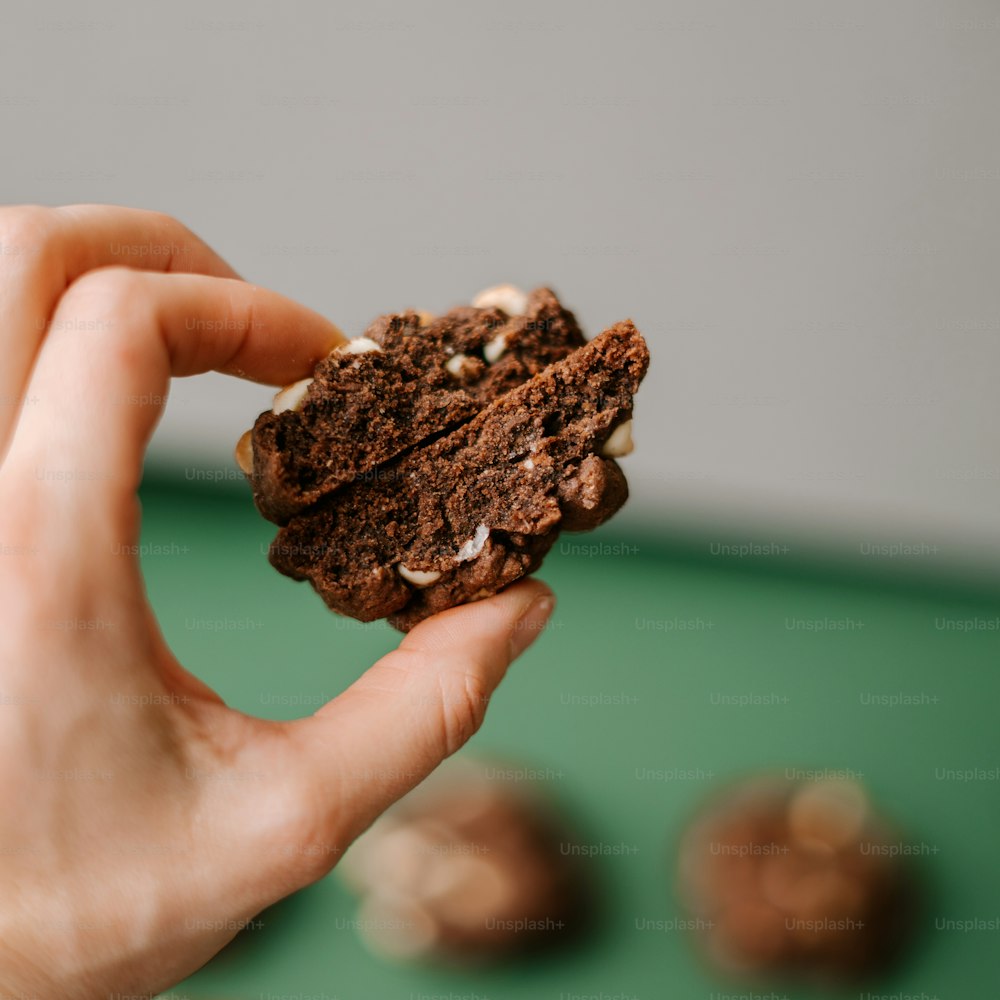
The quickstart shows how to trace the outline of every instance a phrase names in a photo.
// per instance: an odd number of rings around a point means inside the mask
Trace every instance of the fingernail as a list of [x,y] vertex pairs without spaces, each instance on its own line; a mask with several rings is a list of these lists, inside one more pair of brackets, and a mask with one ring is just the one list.
[[515,658],[531,645],[547,624],[555,604],[554,598],[549,594],[543,594],[530,603],[528,607],[513,627],[510,638],[511,659]]

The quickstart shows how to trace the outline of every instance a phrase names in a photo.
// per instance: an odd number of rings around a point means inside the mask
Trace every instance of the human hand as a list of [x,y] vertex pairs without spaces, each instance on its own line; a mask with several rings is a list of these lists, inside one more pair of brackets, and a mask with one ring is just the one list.
[[[346,847],[374,818],[474,734],[509,663],[538,635],[552,607],[551,593],[538,581],[524,581],[495,597],[442,613],[415,628],[348,690],[307,719],[286,723],[258,720],[231,709],[171,655],[146,599],[138,557],[139,508],[136,498],[145,448],[165,401],[170,378],[215,370],[280,386],[304,376],[343,336],[328,320],[278,295],[242,281],[228,265],[178,222],[160,214],[106,206],[0,208],[0,604],[7,611],[0,635],[0,885],[0,995],[63,999],[159,992],[202,965],[264,907],[326,874]],[[65,626],[90,621],[105,623],[99,630]],[[247,773],[260,777],[252,783],[224,778]]]

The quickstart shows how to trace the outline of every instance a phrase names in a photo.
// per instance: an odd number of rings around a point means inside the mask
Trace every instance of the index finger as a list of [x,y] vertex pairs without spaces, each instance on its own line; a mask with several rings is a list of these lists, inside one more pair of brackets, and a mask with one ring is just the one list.
[[103,266],[118,265],[149,271],[197,273],[231,278],[239,276],[225,261],[185,226],[164,213],[107,205],[85,204],[53,208],[33,205],[0,207],[0,239],[5,251],[0,257],[0,348],[5,362],[0,366],[0,457],[12,431],[38,351],[52,326],[52,314],[61,295],[80,275]]
[[320,359],[345,340],[338,328],[317,313],[274,292],[238,280],[186,274],[169,275],[111,268],[93,271],[76,281],[60,302],[51,335],[44,344],[29,386],[38,401],[21,420],[0,473],[0,478],[34,494],[38,520],[101,518],[101,510],[120,510],[139,484],[145,447],[165,403],[170,377],[217,370],[279,385],[309,374]]

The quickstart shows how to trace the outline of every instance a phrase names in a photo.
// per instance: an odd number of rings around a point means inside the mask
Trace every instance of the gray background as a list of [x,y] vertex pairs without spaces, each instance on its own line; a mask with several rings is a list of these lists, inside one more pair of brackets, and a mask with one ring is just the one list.
[[[764,2],[571,4],[573,3],[224,3],[5,5],[0,13],[0,128],[5,202],[107,201],[169,210],[206,238],[247,277],[321,309],[353,336],[378,312],[412,305],[442,310],[496,281],[553,285],[591,332],[630,314],[650,339],[655,361],[637,408],[638,451],[628,462],[636,496],[627,516],[674,527],[729,525],[766,544],[779,531],[850,553],[875,540],[936,546],[929,562],[977,559],[987,567],[1000,555],[1000,477],[996,395],[1000,310],[996,257],[1000,163],[1000,14],[990,2]],[[264,389],[213,376],[177,384],[153,453],[182,467],[229,468],[231,444],[270,396]]]

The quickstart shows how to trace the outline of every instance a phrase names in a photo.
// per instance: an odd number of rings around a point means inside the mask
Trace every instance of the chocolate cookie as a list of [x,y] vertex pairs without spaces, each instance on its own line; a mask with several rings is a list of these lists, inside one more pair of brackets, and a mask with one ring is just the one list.
[[752,779],[728,791],[693,823],[685,835],[680,853],[679,878],[681,893],[698,924],[708,957],[724,970],[756,982],[794,978],[826,983],[850,981],[878,973],[897,956],[906,934],[915,896],[911,878],[899,861],[900,843],[876,814],[860,785],[847,781],[788,782],[777,778]]
[[[495,305],[458,309],[422,327],[416,312],[381,319],[369,330],[371,347],[359,355],[349,347],[321,363],[297,410],[282,411],[284,390],[277,398],[281,412],[261,415],[254,427],[252,476],[260,509],[287,520],[270,549],[270,562],[287,576],[310,581],[330,608],[365,622],[385,617],[403,631],[435,612],[491,594],[536,569],[562,529],[587,530],[600,524],[625,502],[627,481],[613,458],[631,451],[632,398],[648,366],[648,351],[634,324],[625,320],[584,344],[572,317],[547,289],[527,296],[524,316],[512,317]],[[336,455],[316,470],[321,439],[334,448],[324,414],[339,422]]]
[[480,297],[478,306],[458,307],[437,318],[413,310],[377,318],[364,333],[320,362],[312,377],[288,387],[276,396],[273,410],[260,415],[243,447],[252,452],[251,478],[257,507],[266,518],[280,524],[347,482],[366,475],[412,447],[473,417],[492,401],[585,343],[573,314],[563,308],[550,290],[542,287],[526,296],[510,286],[499,286]]
[[505,777],[521,769],[462,758],[449,763],[384,815],[351,846],[336,872],[362,898],[355,924],[371,950],[385,958],[469,966],[504,961],[517,955],[562,947],[576,942],[590,927],[597,895],[589,874],[568,848],[576,842],[567,824],[537,786]]

